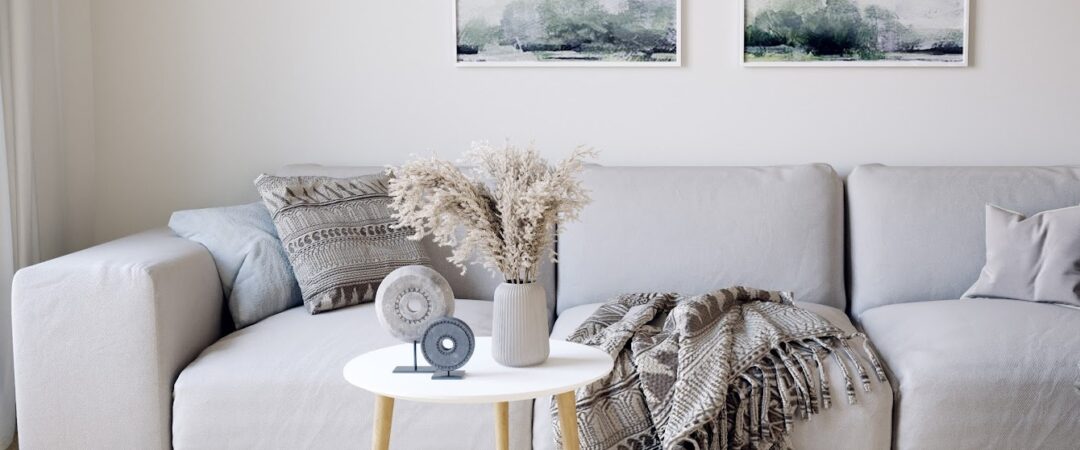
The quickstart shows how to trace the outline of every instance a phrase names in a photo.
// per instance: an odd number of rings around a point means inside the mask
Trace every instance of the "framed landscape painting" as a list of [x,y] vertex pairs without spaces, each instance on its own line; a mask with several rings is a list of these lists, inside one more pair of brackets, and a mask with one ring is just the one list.
[[749,66],[968,66],[968,0],[744,0],[743,63]]
[[679,66],[681,62],[681,0],[456,0],[454,9],[455,55],[458,66],[504,67],[509,66]]

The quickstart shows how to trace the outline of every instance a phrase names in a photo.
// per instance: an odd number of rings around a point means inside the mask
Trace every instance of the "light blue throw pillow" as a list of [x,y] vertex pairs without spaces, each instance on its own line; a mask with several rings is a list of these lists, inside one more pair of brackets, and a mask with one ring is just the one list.
[[207,248],[215,261],[228,307],[237,329],[248,326],[277,313],[302,304],[302,299],[299,287],[266,207],[260,202],[245,205],[173,212],[168,226],[178,235],[199,243]]

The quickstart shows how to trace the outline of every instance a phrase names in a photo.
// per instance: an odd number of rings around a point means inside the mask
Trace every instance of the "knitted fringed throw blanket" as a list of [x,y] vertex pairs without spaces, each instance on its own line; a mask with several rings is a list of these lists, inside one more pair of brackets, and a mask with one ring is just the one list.
[[[567,339],[600,348],[615,358],[615,367],[609,376],[576,391],[577,414],[583,449],[790,449],[788,438],[795,418],[806,419],[831,405],[832,400],[824,359],[832,357],[843,375],[848,403],[855,403],[856,383],[869,392],[872,380],[850,344],[857,336],[863,340],[862,350],[879,382],[886,382],[884,371],[872,347],[862,334],[848,334],[817,315],[794,305],[790,294],[738,287],[692,297],[656,293],[623,295],[604,304]],[[552,405],[556,441],[562,441]]]

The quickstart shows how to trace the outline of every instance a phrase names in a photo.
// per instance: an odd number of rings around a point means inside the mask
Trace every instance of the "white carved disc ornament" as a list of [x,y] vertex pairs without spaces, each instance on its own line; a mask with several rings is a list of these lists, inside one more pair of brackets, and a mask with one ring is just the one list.
[[454,296],[449,283],[436,271],[426,266],[412,265],[399,268],[387,275],[379,285],[375,298],[376,314],[380,323],[392,336],[406,342],[419,341],[430,323],[442,317],[452,317],[454,312]]

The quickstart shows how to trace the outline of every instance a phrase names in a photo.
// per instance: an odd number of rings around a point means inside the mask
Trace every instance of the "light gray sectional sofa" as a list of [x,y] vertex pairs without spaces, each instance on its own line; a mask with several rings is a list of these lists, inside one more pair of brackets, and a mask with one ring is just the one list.
[[[955,300],[976,278],[983,262],[983,205],[987,200],[1024,213],[1080,204],[1080,168],[896,168],[868,166],[855,169],[846,187],[828,165],[748,168],[591,168],[584,177],[595,198],[577,223],[569,224],[559,242],[560,263],[545,269],[556,338],[566,336],[604,300],[623,291],[700,292],[736,284],[793,291],[801,303],[839,326],[855,331],[847,310],[874,340],[890,370],[892,387],[876,383],[851,406],[840,402],[809,422],[797,422],[792,441],[798,449],[963,448],[1075,448],[1080,439],[1080,396],[1073,388],[1080,352],[1080,311],[1054,306],[1003,300]],[[340,368],[355,354],[396,343],[379,327],[371,304],[311,316],[298,307],[221,337],[221,291],[213,261],[202,246],[160,230],[132,236],[24,269],[16,276],[12,306],[20,445],[26,449],[87,448],[363,448],[369,444],[373,397],[343,381]],[[437,405],[397,402],[392,441],[397,448],[493,448],[493,410],[483,405]],[[490,297],[497,281],[478,269],[464,275],[438,262],[460,299],[456,313],[482,335],[490,331]],[[511,448],[553,448],[548,406],[545,400],[511,405]],[[280,173],[343,176],[374,172],[379,169],[291,166]],[[835,387],[842,382],[836,368],[828,371]]]

